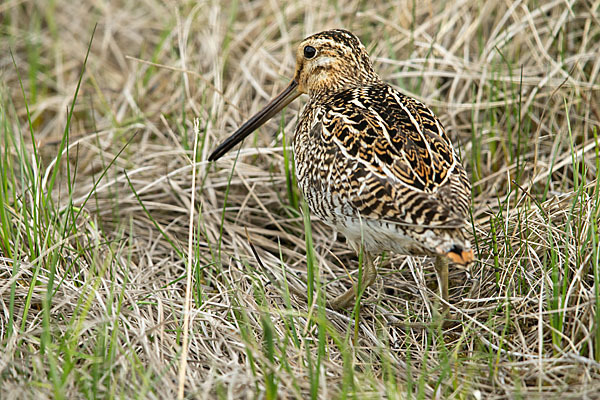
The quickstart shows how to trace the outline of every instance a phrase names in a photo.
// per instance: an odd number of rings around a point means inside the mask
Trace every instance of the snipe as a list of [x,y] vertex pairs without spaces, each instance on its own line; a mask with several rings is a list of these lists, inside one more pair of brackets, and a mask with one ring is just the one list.
[[366,49],[355,35],[347,31],[336,29],[318,33],[307,38],[300,44],[296,54],[296,68],[294,78],[285,89],[227,139],[210,155],[209,160],[216,160],[272,117],[301,94],[308,94],[309,98],[297,124],[293,142],[298,184],[312,212],[325,223],[341,232],[356,251],[363,249],[366,262],[361,286],[349,289],[330,303],[334,308],[345,308],[354,302],[355,294],[373,283],[377,274],[371,255],[386,251],[410,255],[426,255],[435,257],[434,264],[440,280],[444,312],[448,309],[448,261],[466,265],[473,260],[473,253],[465,232],[470,201],[470,182],[441,123],[431,110],[420,102],[404,95],[382,81],[374,71]]

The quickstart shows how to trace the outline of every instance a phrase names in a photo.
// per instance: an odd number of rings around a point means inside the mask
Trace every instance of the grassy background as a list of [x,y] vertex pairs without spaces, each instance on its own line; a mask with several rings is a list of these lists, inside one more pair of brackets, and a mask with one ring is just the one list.
[[[0,398],[173,398],[177,391],[187,267],[192,271],[190,336],[185,383],[189,398],[435,398],[595,397],[600,390],[600,294],[599,247],[600,1],[594,0],[518,1],[287,1],[131,1],[8,0],[0,3]],[[438,113],[460,151],[473,183],[472,232],[477,261],[470,271],[451,269],[451,305],[462,323],[451,329],[404,329],[401,322],[431,322],[439,300],[431,259],[386,254],[379,259],[380,278],[365,294],[360,308],[340,314],[321,306],[349,286],[359,262],[341,237],[300,213],[303,204],[295,187],[290,140],[303,98],[248,139],[239,154],[233,152],[214,165],[204,161],[213,148],[287,83],[293,72],[295,46],[307,35],[334,26],[354,31],[367,47],[382,78],[429,105]],[[192,170],[198,174],[192,203]],[[188,264],[187,245],[191,239],[193,260]]]

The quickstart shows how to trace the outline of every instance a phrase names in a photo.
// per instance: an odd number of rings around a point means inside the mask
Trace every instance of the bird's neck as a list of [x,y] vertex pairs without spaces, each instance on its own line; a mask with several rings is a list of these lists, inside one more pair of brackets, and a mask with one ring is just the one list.
[[377,75],[368,75],[370,76],[359,79],[353,78],[355,79],[342,80],[338,80],[335,85],[328,85],[316,88],[312,91],[308,93],[311,102],[313,103],[326,102],[328,97],[334,96],[340,92],[370,86],[382,82]]

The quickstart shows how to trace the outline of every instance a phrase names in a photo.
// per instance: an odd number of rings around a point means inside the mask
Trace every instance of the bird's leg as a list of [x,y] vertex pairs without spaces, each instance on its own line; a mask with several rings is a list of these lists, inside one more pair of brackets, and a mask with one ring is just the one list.
[[355,296],[359,293],[363,291],[368,287],[375,282],[377,274],[377,270],[369,253],[364,252],[364,256],[362,276],[360,280],[360,289],[359,286],[359,282],[355,283],[352,288],[347,290],[344,294],[340,295],[330,302],[331,307],[338,310],[347,308],[354,303]]
[[439,281],[439,285],[442,299],[443,299],[443,303],[441,307],[442,315],[440,319],[432,321],[432,323],[395,322],[394,324],[409,329],[427,329],[435,326],[439,326],[445,329],[453,328],[461,323],[450,316],[449,309],[448,276],[449,275],[448,268],[448,259],[444,256],[435,256],[434,264]]
[[441,309],[443,314],[447,315],[449,310],[448,301],[449,303],[448,282],[448,274],[449,276],[448,267],[448,260],[445,256],[437,255],[434,262],[435,269],[439,279],[441,295],[443,302]]
[[407,329],[427,329],[436,326],[440,326],[445,329],[455,326],[456,322],[448,318],[449,316],[449,308],[448,304],[449,299],[448,286],[448,261],[446,257],[441,255],[435,257],[434,264],[438,279],[441,295],[443,302],[441,308],[442,314],[442,318],[432,321],[432,323],[423,323],[401,322],[394,323],[394,325],[402,326]]

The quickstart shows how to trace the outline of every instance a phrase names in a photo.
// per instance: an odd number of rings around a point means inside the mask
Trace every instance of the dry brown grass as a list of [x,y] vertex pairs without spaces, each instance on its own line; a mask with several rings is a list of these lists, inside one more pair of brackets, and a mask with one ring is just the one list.
[[[600,398],[599,263],[598,127],[600,123],[600,6],[599,0],[398,2],[230,2],[88,1],[10,1],[0,4],[0,94],[2,101],[2,203],[6,217],[0,230],[1,398],[110,397],[173,398],[177,392],[190,210],[195,207],[194,266],[186,390],[189,398],[271,398],[275,384],[278,397],[405,397],[410,393],[427,398]],[[294,47],[306,35],[332,27],[351,29],[364,41],[382,78],[433,107],[458,145],[473,182],[473,232],[478,260],[469,273],[458,269],[451,273],[451,306],[462,322],[454,329],[401,329],[399,321],[431,321],[438,299],[431,259],[390,255],[383,258],[377,283],[365,294],[359,316],[309,306],[304,297],[282,293],[282,281],[306,293],[307,269],[305,226],[298,210],[290,206],[281,135],[274,120],[246,142],[237,159],[234,151],[215,165],[205,161],[212,148],[286,84],[294,68]],[[322,294],[337,295],[349,284],[345,270],[354,271],[359,261],[342,239],[314,220],[312,230]],[[97,27],[70,125],[68,163],[62,159],[56,187],[49,189],[49,178],[44,179],[58,153],[94,23]],[[195,117],[200,123],[195,205],[190,202]],[[34,159],[25,99],[41,160],[31,182],[22,166]],[[288,107],[283,125],[288,144],[303,100]],[[62,221],[85,202],[73,228],[62,231]],[[22,75],[25,97],[20,90],[17,72]],[[251,252],[254,245],[263,267]]]

